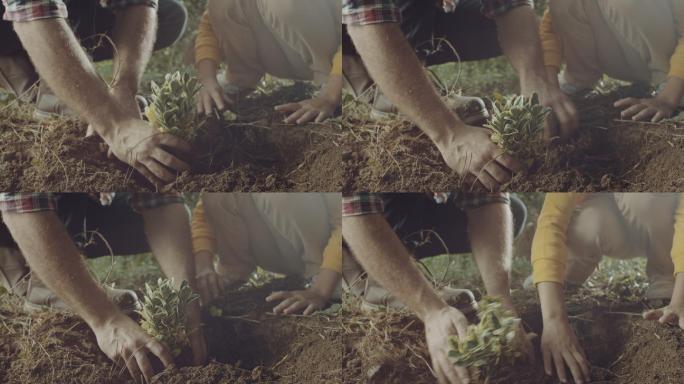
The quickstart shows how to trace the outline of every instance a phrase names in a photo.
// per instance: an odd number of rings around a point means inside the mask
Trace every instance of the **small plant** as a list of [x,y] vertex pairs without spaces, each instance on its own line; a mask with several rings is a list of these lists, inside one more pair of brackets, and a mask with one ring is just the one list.
[[510,367],[522,357],[522,343],[519,331],[520,319],[514,316],[505,308],[500,300],[488,297],[484,297],[479,303],[478,316],[480,320],[478,324],[468,325],[467,336],[463,339],[453,335],[450,339],[451,348],[449,355],[455,365],[467,367],[474,377],[484,378],[486,383],[499,368],[506,366]]
[[522,96],[505,96],[494,102],[491,121],[484,126],[491,131],[491,140],[504,151],[516,157],[522,161],[529,163],[539,156],[543,148],[543,141],[542,134],[546,119],[551,110],[541,105],[537,93],[530,98]]
[[165,76],[165,81],[160,85],[152,81],[151,86],[152,92],[150,105],[145,110],[145,115],[151,123],[164,133],[169,133],[191,142],[198,136],[200,124],[196,115],[196,96],[200,89],[200,84],[196,79],[186,72],[177,71]]
[[145,294],[143,306],[138,312],[141,316],[141,327],[150,335],[170,348],[174,357],[178,357],[184,349],[190,345],[186,325],[186,309],[188,304],[198,299],[199,295],[193,292],[186,281],[183,281],[178,289],[173,288],[173,280],[159,278],[156,284],[145,284]]

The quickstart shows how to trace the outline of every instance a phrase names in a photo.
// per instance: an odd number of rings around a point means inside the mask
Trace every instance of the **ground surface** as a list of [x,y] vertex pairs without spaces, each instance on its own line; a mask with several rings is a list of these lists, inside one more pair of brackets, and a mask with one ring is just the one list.
[[[238,121],[221,123],[215,130],[214,144],[222,146],[218,154],[204,161],[204,165],[180,175],[166,190],[181,191],[339,191],[342,185],[335,175],[341,156],[336,144],[339,128],[335,122],[297,126],[280,124],[283,116],[273,111],[273,106],[306,98],[314,89],[303,82],[290,85],[276,86],[265,92],[254,94],[242,102]],[[80,122],[60,120],[37,122],[31,119],[29,108],[11,107],[0,107],[0,191],[66,191],[95,192],[109,190],[147,191],[154,188],[122,162],[107,159],[106,149],[101,139],[95,137],[85,138],[86,126]]]
[[[276,280],[264,286],[243,288],[226,294],[213,305],[221,310],[221,315],[205,316],[206,332],[212,361],[205,367],[188,367],[162,372],[155,379],[156,383],[403,383],[435,383],[430,372],[422,325],[414,316],[399,312],[360,313],[352,299],[312,317],[282,317],[269,314],[271,306],[263,300],[271,291],[298,287],[300,282]],[[642,288],[617,290],[607,282],[609,277],[629,276],[643,269],[645,263],[605,263],[586,286],[567,298],[572,324],[592,364],[593,383],[627,384],[678,384],[684,375],[684,361],[680,358],[684,348],[684,334],[678,328],[664,327],[641,319],[639,315],[643,307],[639,294]],[[73,316],[48,311],[29,316],[22,313],[17,299],[7,295],[0,297],[0,383],[129,383],[126,372],[112,364],[98,349],[93,335],[84,323]],[[478,295],[482,291],[471,258],[444,256],[429,262],[429,268],[455,285],[472,287]],[[142,287],[143,281],[155,278],[160,273],[147,256],[130,259],[117,258],[111,277],[121,286]],[[503,369],[489,383],[556,384],[556,380],[545,377],[538,359],[536,364],[521,363],[513,369]],[[514,294],[527,328],[539,333],[542,325],[535,294],[517,289]],[[522,278],[529,272],[529,263],[517,258],[514,269],[514,287],[519,289]],[[98,260],[97,276],[110,275],[107,258]],[[634,278],[625,286],[632,286],[641,280]]]

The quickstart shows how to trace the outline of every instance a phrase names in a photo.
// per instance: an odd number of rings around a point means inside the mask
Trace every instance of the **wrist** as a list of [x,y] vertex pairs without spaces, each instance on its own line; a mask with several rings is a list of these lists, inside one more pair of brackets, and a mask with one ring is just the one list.
[[442,153],[443,153],[449,149],[455,141],[457,141],[459,136],[465,127],[465,125],[461,120],[456,117],[447,116],[444,118],[435,119],[435,121],[430,124],[430,129],[424,129],[424,131]]
[[197,70],[198,78],[203,84],[211,82],[212,83],[217,83],[218,64],[214,60],[210,59],[201,59],[197,64]]
[[95,333],[99,330],[105,329],[110,327],[114,324],[120,320],[120,316],[125,316],[114,304],[110,302],[106,309],[102,310],[98,310],[97,313],[93,313],[92,316],[87,315],[85,316],[81,316],[86,323]]

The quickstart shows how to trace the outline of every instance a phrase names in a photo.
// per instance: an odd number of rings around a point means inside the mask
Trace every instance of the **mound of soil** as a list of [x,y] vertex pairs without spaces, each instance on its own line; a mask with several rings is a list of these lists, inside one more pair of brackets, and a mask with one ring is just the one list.
[[[175,181],[164,189],[172,191],[242,191],[246,192],[269,191],[338,191],[342,188],[341,153],[335,141],[339,134],[339,126],[334,120],[327,123],[296,126],[282,124],[282,115],[273,111],[275,105],[308,97],[314,91],[310,85],[303,83],[280,87],[269,93],[253,94],[241,101],[238,121],[223,122],[215,139],[225,148],[197,169],[179,175]],[[108,159],[106,146],[99,137],[85,137],[87,128],[83,123],[59,119],[43,122],[31,120],[29,107],[14,107],[0,109],[0,191],[69,191],[92,192],[113,190],[154,191],[154,187],[131,168],[115,159]]]
[[[211,362],[204,366],[167,370],[155,376],[154,383],[341,383],[433,383],[422,323],[415,317],[405,312],[385,311],[369,314],[361,313],[351,301],[314,316],[275,316],[270,313],[272,306],[263,299],[274,290],[301,288],[300,282],[278,280],[258,288],[245,288],[228,293],[213,305],[213,315],[205,318],[205,329]],[[114,364],[100,352],[93,334],[84,323],[72,315],[46,311],[29,316],[20,312],[16,299],[4,297],[0,302],[0,381],[10,383],[96,382],[101,383],[130,383],[126,369]],[[614,306],[570,307],[570,320],[592,365],[592,382],[611,384],[679,384],[684,374],[684,362],[681,358],[684,340],[681,330],[640,319],[640,308],[632,305],[619,307]],[[513,369],[500,370],[488,383],[557,384],[558,380],[544,375],[537,341],[537,360],[535,364],[521,363]],[[523,320],[532,331],[540,333],[542,326],[538,305],[531,302],[522,307]]]
[[[551,145],[544,159],[537,159],[526,175],[518,175],[505,189],[518,192],[546,192],[569,191],[588,192],[611,191],[684,191],[684,170],[681,166],[684,162],[684,126],[673,123],[651,124],[619,120],[619,110],[612,107],[614,101],[627,96],[644,96],[644,88],[626,87],[606,95],[592,94],[576,102],[582,119],[578,137],[568,143]],[[474,186],[463,183],[458,175],[447,167],[436,148],[424,133],[409,122],[397,119],[375,122],[368,120],[368,108],[351,101],[346,107],[342,125],[345,130],[343,160],[345,175],[344,191],[411,191],[474,190]]]

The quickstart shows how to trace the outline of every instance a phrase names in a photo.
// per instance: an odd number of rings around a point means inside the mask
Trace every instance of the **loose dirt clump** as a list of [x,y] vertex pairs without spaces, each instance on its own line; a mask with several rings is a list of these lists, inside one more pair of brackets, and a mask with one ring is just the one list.
[[[339,123],[334,120],[324,123],[299,126],[281,124],[283,116],[273,110],[273,106],[312,95],[313,87],[302,82],[268,89],[262,89],[240,101],[237,121],[213,122],[216,142],[222,142],[224,150],[208,159],[202,158],[202,164],[191,172],[183,172],[165,191],[241,191],[246,192],[269,191],[339,191],[343,185],[342,175],[336,168],[341,162],[341,152],[336,141],[340,134]],[[0,108],[0,189],[15,191],[68,191],[95,192],[107,190],[154,191],[154,187],[131,168],[115,159],[108,159],[106,146],[99,137],[86,137],[87,126],[81,122],[59,119],[39,123],[32,119],[30,107],[14,105]]]

